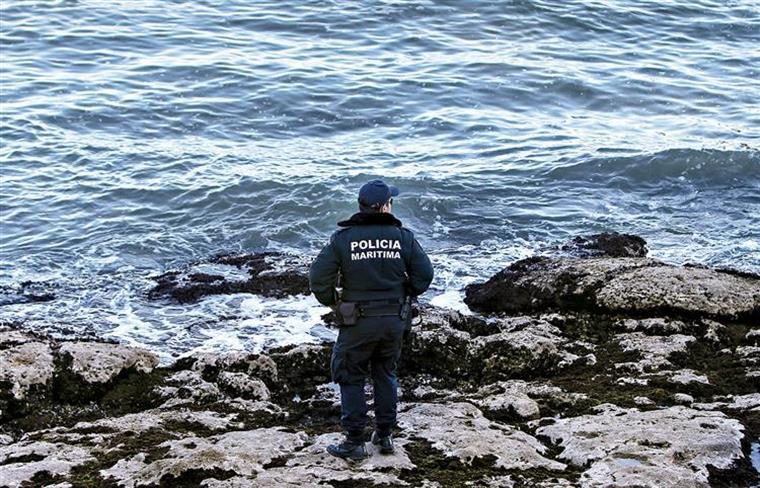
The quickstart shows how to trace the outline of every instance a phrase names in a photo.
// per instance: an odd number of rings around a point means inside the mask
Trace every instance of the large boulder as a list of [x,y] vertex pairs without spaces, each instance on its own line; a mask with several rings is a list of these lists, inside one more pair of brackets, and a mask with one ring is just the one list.
[[615,232],[604,232],[602,233],[585,236],[578,236],[574,238],[569,242],[561,247],[563,251],[567,251],[578,257],[598,257],[602,256],[611,257],[646,257],[648,251],[645,240],[638,236],[630,234],[622,234]]
[[680,267],[645,258],[596,258],[582,259],[537,257],[518,261],[495,275],[487,282],[467,285],[465,301],[472,309],[487,313],[517,313],[555,309],[566,309],[643,314],[658,316],[665,314],[734,319],[760,317],[760,278],[754,275],[733,273],[696,267]]
[[121,344],[88,341],[63,342],[58,351],[70,370],[85,382],[93,384],[104,384],[114,380],[119,375],[126,370],[132,369],[144,373],[149,373],[158,365],[159,360],[157,355],[145,349]]

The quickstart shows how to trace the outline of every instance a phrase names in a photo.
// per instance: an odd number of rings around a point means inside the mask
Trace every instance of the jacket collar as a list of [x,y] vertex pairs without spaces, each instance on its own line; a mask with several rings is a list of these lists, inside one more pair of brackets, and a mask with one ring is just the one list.
[[359,212],[352,215],[349,219],[338,222],[337,225],[342,227],[346,227],[366,225],[393,225],[399,227],[403,226],[402,225],[401,221],[389,213],[371,213]]

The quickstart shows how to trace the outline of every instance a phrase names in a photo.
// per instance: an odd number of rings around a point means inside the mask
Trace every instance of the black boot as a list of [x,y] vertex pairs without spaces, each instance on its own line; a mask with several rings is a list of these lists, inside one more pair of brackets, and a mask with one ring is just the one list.
[[353,460],[362,460],[367,458],[368,456],[364,441],[364,436],[354,435],[347,435],[345,439],[339,444],[335,444],[327,446],[327,452],[333,455],[344,459]]
[[395,449],[392,439],[391,435],[383,436],[381,437],[377,432],[373,432],[371,440],[372,444],[379,446],[379,452],[382,454],[390,454],[394,453]]

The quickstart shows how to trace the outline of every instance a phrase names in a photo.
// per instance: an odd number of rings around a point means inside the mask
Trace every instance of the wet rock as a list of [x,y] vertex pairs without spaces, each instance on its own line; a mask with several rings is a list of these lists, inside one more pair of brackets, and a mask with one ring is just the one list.
[[452,328],[459,331],[465,332],[472,337],[484,336],[499,332],[499,328],[492,323],[472,315],[465,315],[458,311],[451,309],[436,307],[428,305],[420,305],[419,310],[420,311],[419,318],[414,321],[420,323],[413,327],[417,330],[437,330],[443,328]]
[[180,405],[193,404],[200,404],[215,401],[222,397],[222,393],[217,385],[213,383],[205,381],[202,377],[200,373],[190,370],[181,370],[171,375],[165,380],[163,384],[155,388],[155,392],[165,401],[161,408],[172,408]]
[[592,311],[600,310],[618,313],[657,314],[670,313],[678,315],[713,317],[735,319],[760,316],[760,279],[736,275],[709,269],[673,266],[645,258],[601,258],[579,259],[538,257],[518,261],[484,283],[467,285],[465,301],[473,310],[489,313],[501,312],[516,313],[550,309],[576,309]]
[[[185,409],[167,410],[154,409],[116,417],[108,417],[92,421],[81,421],[70,427],[59,427],[34,431],[34,439],[71,445],[91,446],[91,453],[97,454],[101,449],[119,442],[122,438],[159,430],[164,431],[167,437],[178,437],[187,434],[187,430],[198,429],[204,431],[221,431],[243,427],[237,420],[237,414],[224,414],[213,411],[193,410]],[[174,432],[177,427],[182,427],[183,432],[179,433]]]
[[515,317],[499,321],[501,333],[476,338],[472,341],[471,352],[474,371],[482,371],[482,377],[488,381],[508,378],[514,375],[532,375],[529,373],[553,371],[557,369],[563,359],[567,357],[562,346],[568,342],[562,335],[558,328],[543,320],[529,317]]
[[[632,385],[647,386],[649,383],[649,379],[645,378],[624,377],[620,377],[615,381],[619,385]],[[634,369],[639,368],[633,363],[620,363],[616,365],[621,369],[629,368]]]
[[268,355],[276,366],[278,374],[278,383],[272,389],[273,394],[288,394],[302,390],[312,390],[317,385],[330,381],[330,361],[332,349],[332,344],[302,344],[271,349]]
[[725,334],[726,326],[718,322],[712,320],[706,319],[702,319],[701,323],[705,326],[704,339],[708,340],[717,344],[722,342]]
[[702,410],[713,410],[722,409],[744,411],[760,412],[760,393],[754,393],[750,394],[733,396],[733,395],[723,398],[719,401],[708,403],[694,403],[691,407]]
[[30,341],[19,343],[15,341],[24,336],[14,331],[9,331],[5,337],[6,342],[4,346],[15,343],[9,347],[0,350],[0,409],[3,404],[3,397],[18,400],[24,399],[30,392],[43,389],[52,382],[54,371],[54,358],[52,349],[48,343],[35,340],[32,336],[26,336]]
[[690,405],[694,402],[694,398],[690,395],[683,393],[677,393],[673,395],[673,398],[675,402],[681,404]]
[[67,475],[75,467],[94,460],[88,449],[59,443],[53,443],[41,441],[27,441],[0,447],[0,483],[4,486],[14,488],[30,485],[33,477],[39,473],[45,473],[51,475]]
[[667,266],[659,266],[646,269],[632,269],[613,278],[600,290],[596,293],[597,304],[612,311],[637,312],[653,312],[659,310],[671,310],[677,313],[732,318],[760,316],[760,280],[753,278],[745,278],[708,269]]
[[621,363],[616,366],[620,368],[642,372],[666,368],[673,366],[667,358],[673,353],[686,351],[689,344],[697,340],[692,336],[677,334],[666,336],[649,336],[639,332],[619,334],[614,337],[623,351],[630,352],[634,351],[640,353],[641,359],[634,363]]
[[[229,354],[209,353],[201,353],[189,358],[184,358],[178,362],[178,367],[189,368],[200,373],[205,378],[214,380],[222,372],[242,372],[262,380],[270,387],[279,383],[277,364],[269,355],[240,352],[227,353]],[[280,348],[281,352],[288,349]]]
[[54,290],[55,286],[47,282],[41,282],[25,281],[15,285],[0,285],[0,306],[24,303],[45,302],[55,300]]
[[760,345],[760,329],[752,329],[745,334],[745,338],[751,345],[755,345],[756,346]]
[[647,397],[637,396],[638,397],[634,397],[634,403],[641,406],[648,406],[655,405],[655,402]]
[[494,414],[505,417],[514,415],[522,419],[538,418],[540,411],[539,406],[537,402],[528,396],[527,392],[529,389],[528,383],[523,381],[512,381],[510,382],[501,382],[483,387],[476,393],[476,397],[472,400],[477,406]]
[[223,372],[219,374],[218,383],[222,388],[234,395],[249,399],[262,400],[268,400],[270,397],[270,393],[264,382],[257,378],[253,378],[245,373]]
[[[472,381],[492,382],[517,375],[527,377],[558,370],[571,364],[595,362],[593,354],[582,357],[571,353],[567,349],[569,342],[561,333],[559,328],[540,318],[520,316],[492,320],[488,321],[489,335],[480,335],[473,337],[470,333],[442,324],[435,327],[424,327],[413,329],[402,350],[401,371],[403,376],[409,372],[430,374],[452,379],[466,377]],[[584,349],[576,344],[576,349]]]
[[560,457],[579,467],[587,466],[580,479],[582,486],[643,486],[676,487],[684,486],[709,487],[709,467],[724,470],[732,469],[744,456],[741,445],[744,435],[741,423],[718,412],[704,412],[680,406],[643,412],[636,409],[624,409],[611,405],[604,405],[597,414],[557,420],[555,424],[538,428],[537,434],[558,442],[563,449]]
[[425,373],[437,375],[444,375],[448,378],[456,378],[468,374],[472,369],[470,362],[470,346],[472,342],[472,338],[469,333],[446,326],[442,326],[431,330],[413,329],[403,346],[400,366],[401,376],[410,372]]
[[493,457],[495,466],[504,469],[526,469],[539,468],[553,470],[563,470],[566,466],[541,455],[546,453],[546,448],[533,437],[509,426],[488,421],[475,406],[469,403],[429,404],[411,404],[399,416],[399,424],[404,431],[404,436],[424,439],[431,443],[433,448],[442,452],[445,456],[455,458],[466,464],[472,463],[475,459]]
[[499,312],[516,313],[543,311],[554,308],[563,309],[581,309],[596,308],[595,292],[605,284],[611,277],[631,269],[658,266],[659,262],[644,258],[599,258],[583,259],[534,257],[518,261],[501,271],[484,283],[474,283],[465,287],[465,302],[471,309],[486,313],[495,313]]
[[262,253],[231,255],[220,255],[205,261],[192,264],[180,270],[170,271],[155,278],[157,285],[147,293],[151,299],[170,297],[182,303],[192,302],[209,295],[241,293],[250,293],[270,297],[281,297],[300,294],[306,295],[310,293],[308,282],[308,269],[309,263],[307,259],[278,252],[262,252]]
[[[402,486],[409,485],[397,477],[401,470],[411,470],[416,468],[410,460],[404,447],[409,442],[405,439],[395,439],[396,451],[393,455],[379,455],[375,446],[370,443],[366,444],[370,458],[358,463],[351,463],[328,454],[326,451],[327,445],[339,443],[343,438],[342,434],[330,433],[318,436],[311,445],[297,452],[281,467],[270,468],[259,474],[250,486],[261,487],[281,486],[286,487],[317,486],[335,486],[330,483],[344,483],[349,481],[364,486],[369,484]],[[226,486],[218,484],[208,486]]]
[[[489,414],[489,418],[526,420],[537,418],[540,414],[539,401],[554,404],[573,404],[588,397],[584,394],[567,392],[561,388],[550,384],[538,382],[529,382],[521,380],[511,380],[507,381],[501,381],[481,387],[473,395],[468,395],[468,399]],[[451,400],[457,399],[452,396],[446,399]]]
[[642,332],[651,335],[667,335],[686,332],[692,332],[695,327],[688,325],[681,321],[657,317],[656,318],[638,319],[624,319],[617,324],[617,328],[631,332]]
[[568,243],[561,247],[563,251],[568,251],[579,257],[598,257],[602,256],[611,257],[645,257],[648,252],[645,240],[638,236],[630,234],[620,234],[616,232],[606,232],[587,236],[578,236],[574,238]]
[[512,488],[515,486],[515,482],[511,475],[504,476],[487,476],[481,479],[476,482],[466,484],[466,486],[474,486],[492,488]]
[[[740,346],[735,348],[734,355],[739,358],[740,364],[744,366],[747,377],[756,378],[760,379],[760,346]],[[727,354],[732,354],[731,349],[722,351]]]
[[707,376],[697,374],[694,370],[688,369],[683,369],[678,371],[677,371],[672,375],[670,376],[669,381],[674,383],[687,384],[693,383],[710,384]]
[[124,371],[132,368],[143,373],[148,373],[160,363],[158,357],[147,350],[126,345],[86,341],[64,342],[59,349],[59,353],[67,363],[70,370],[88,383],[107,383],[111,381]]
[[203,438],[190,436],[177,440],[171,440],[161,443],[159,447],[169,448],[161,458],[150,461],[145,453],[139,453],[128,459],[121,459],[112,467],[100,471],[101,476],[107,479],[112,479],[125,487],[149,486],[171,478],[180,479],[183,474],[189,471],[214,471],[247,476],[263,471],[265,465],[279,457],[290,454],[306,443],[307,437],[305,433],[291,433],[279,428],[263,428],[247,431],[235,431]]

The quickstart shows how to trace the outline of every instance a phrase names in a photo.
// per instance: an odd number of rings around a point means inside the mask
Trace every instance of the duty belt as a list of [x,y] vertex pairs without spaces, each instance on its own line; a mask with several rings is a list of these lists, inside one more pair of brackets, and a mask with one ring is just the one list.
[[360,311],[359,317],[371,317],[400,315],[400,308],[403,302],[402,298],[397,299],[380,300],[370,301],[356,301]]

